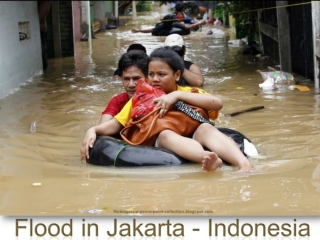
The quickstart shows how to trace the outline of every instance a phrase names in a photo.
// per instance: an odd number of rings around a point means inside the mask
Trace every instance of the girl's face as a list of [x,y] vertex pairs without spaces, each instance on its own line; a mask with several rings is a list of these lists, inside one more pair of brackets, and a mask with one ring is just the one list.
[[180,75],[180,71],[179,69],[176,73],[170,68],[168,64],[160,60],[153,60],[149,62],[149,66],[148,79],[150,85],[156,88],[160,89],[166,93],[168,93],[172,92],[176,90],[176,82],[179,81]]

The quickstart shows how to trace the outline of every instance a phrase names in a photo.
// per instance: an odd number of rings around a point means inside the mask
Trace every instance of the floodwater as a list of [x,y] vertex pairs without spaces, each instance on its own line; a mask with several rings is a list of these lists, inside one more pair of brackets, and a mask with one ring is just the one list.
[[[246,135],[257,146],[260,156],[250,159],[256,170],[253,174],[240,174],[233,167],[225,166],[214,172],[202,172],[200,164],[195,164],[171,167],[125,168],[101,167],[88,164],[80,160],[80,147],[85,132],[89,127],[98,123],[101,113],[113,95],[122,91],[121,81],[113,80],[112,76],[120,57],[131,43],[141,43],[147,48],[148,54],[154,49],[162,45],[165,37],[157,37],[141,33],[133,34],[130,30],[135,27],[150,28],[161,16],[160,12],[141,16],[134,22],[128,20],[126,25],[97,34],[91,45],[87,42],[77,42],[75,57],[49,60],[49,68],[44,75],[34,77],[16,91],[0,101],[0,215],[31,215],[35,216],[70,215],[174,215],[184,216],[191,215],[207,216],[316,215],[320,215],[320,95],[315,92],[312,83],[299,76],[295,76],[301,83],[309,85],[310,91],[290,90],[285,86],[276,90],[264,91],[257,86],[264,81],[257,70],[266,71],[267,67],[276,65],[270,59],[255,62],[252,56],[242,56],[242,48],[228,45],[227,40],[233,36],[226,29],[224,34],[205,35],[213,26],[203,26],[202,32],[193,32],[184,38],[187,45],[187,58],[198,64],[206,77],[204,89],[224,100],[224,106],[216,123],[217,126],[235,129]],[[262,110],[248,112],[232,117],[223,115],[256,106],[265,106]],[[29,132],[32,122],[35,128],[33,133]]]

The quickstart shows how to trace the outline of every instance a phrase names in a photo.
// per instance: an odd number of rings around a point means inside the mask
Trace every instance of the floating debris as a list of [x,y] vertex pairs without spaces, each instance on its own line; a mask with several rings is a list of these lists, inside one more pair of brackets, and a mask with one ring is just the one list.
[[90,214],[94,214],[99,213],[104,211],[101,209],[92,209],[90,210],[85,211]]
[[37,122],[33,121],[30,126],[30,133],[35,133],[36,131],[36,123]]
[[310,88],[306,86],[302,85],[295,85],[295,89],[296,88],[301,91],[310,91]]

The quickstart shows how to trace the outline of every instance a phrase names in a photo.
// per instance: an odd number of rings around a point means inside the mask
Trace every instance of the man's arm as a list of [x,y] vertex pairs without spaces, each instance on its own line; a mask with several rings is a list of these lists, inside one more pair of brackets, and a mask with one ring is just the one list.
[[48,13],[50,9],[51,5],[51,1],[38,1],[38,12],[40,21],[43,20]]
[[113,116],[109,114],[102,114],[99,122],[98,125],[106,121],[110,121],[109,120],[113,119]]
[[152,32],[154,28],[150,28],[152,29],[132,29],[132,33],[139,33],[137,32],[144,33],[151,33]]
[[204,83],[204,78],[201,72],[201,71],[200,67],[195,64],[192,64],[189,70],[185,69],[182,75],[185,80],[192,86],[199,87],[203,87]]
[[189,29],[188,30],[192,29],[201,25],[205,25],[206,23],[207,22],[203,20],[198,22],[197,22],[193,24],[187,25],[185,25],[185,29]]

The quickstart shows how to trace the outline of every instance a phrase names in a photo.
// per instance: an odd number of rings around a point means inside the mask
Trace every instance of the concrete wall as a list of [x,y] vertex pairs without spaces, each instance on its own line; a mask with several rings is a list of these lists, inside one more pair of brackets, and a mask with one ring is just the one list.
[[74,40],[75,42],[79,42],[80,41],[82,36],[81,27],[81,1],[72,1],[72,5],[73,19],[73,28]]
[[[40,36],[39,21],[36,1],[0,1],[0,33],[0,82],[0,98],[4,98],[11,92],[29,79],[37,74],[41,74],[42,70],[41,45]],[[29,21],[30,31],[30,38],[20,41],[19,38],[19,26],[18,22],[26,22]]]
[[104,1],[94,1],[94,7],[93,5],[94,15],[94,20],[99,20],[100,22],[100,31],[102,32],[106,31],[105,16],[105,5]]
[[113,15],[114,3],[113,1],[104,1],[105,7],[105,11],[106,15],[107,13],[111,15]]
[[314,62],[315,88],[319,90],[320,86],[320,60],[320,2],[318,1],[312,1],[312,8],[313,28],[313,34],[314,54]]

